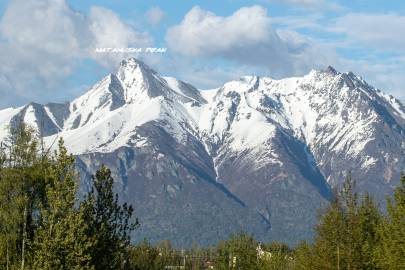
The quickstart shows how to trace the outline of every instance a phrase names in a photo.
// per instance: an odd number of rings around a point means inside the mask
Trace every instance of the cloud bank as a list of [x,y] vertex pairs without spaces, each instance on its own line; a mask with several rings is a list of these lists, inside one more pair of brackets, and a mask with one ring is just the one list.
[[[395,13],[376,14],[368,13],[355,13],[339,14],[333,17],[317,12],[285,17],[270,17],[266,8],[259,6],[243,7],[226,16],[221,16],[196,5],[166,31],[156,31],[163,36],[163,46],[168,46],[168,52],[164,57],[142,56],[143,60],[166,75],[176,76],[197,86],[205,88],[218,87],[224,82],[242,75],[259,74],[277,78],[304,74],[313,68],[317,69],[332,65],[341,71],[354,71],[376,86],[392,93],[396,96],[405,99],[403,80],[405,72],[405,38],[400,34],[405,27],[405,16]],[[54,100],[65,100],[77,95],[78,86],[69,76],[85,63],[89,61],[96,66],[112,70],[121,59],[129,55],[95,53],[95,48],[102,47],[147,47],[153,45],[152,33],[167,15],[157,5],[143,13],[148,23],[141,32],[129,17],[127,22],[118,14],[104,7],[92,6],[86,14],[73,9],[63,0],[11,0],[0,20],[0,60],[4,64],[0,66],[0,108],[32,101],[44,101],[48,95]],[[313,7],[325,7],[325,0],[266,0],[296,6]],[[151,33],[146,32],[148,26]]]
[[172,51],[184,56],[231,60],[237,63],[255,66],[260,66],[275,75],[280,76],[299,73],[311,67],[315,67],[325,64],[323,57],[312,58],[315,52],[310,40],[295,32],[278,30],[274,29],[271,24],[271,19],[267,14],[267,10],[261,6],[244,7],[227,17],[218,16],[197,6],[191,9],[180,23],[170,28],[165,36],[168,46]]
[[75,11],[62,0],[11,0],[0,22],[0,57],[5,64],[0,66],[0,93],[8,98],[0,100],[0,106],[6,106],[13,99],[19,103],[31,100],[36,100],[38,96],[52,93],[55,97],[67,95],[59,92],[64,79],[84,60],[92,60],[106,67],[113,65],[123,57],[122,55],[101,55],[94,52],[96,47],[113,47],[146,46],[152,43],[152,39],[148,34],[137,31],[127,24],[115,13],[102,7],[92,7],[88,15]]

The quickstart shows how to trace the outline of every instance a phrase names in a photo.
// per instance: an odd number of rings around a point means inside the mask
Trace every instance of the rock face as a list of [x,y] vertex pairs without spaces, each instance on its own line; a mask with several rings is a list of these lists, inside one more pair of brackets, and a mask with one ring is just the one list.
[[81,192],[85,192],[89,184],[89,177],[102,163],[112,168],[116,182],[115,188],[121,199],[133,204],[142,227],[133,234],[136,240],[148,238],[152,241],[168,239],[178,246],[189,246],[195,243],[210,244],[235,232],[246,231],[263,240],[280,240],[293,244],[300,240],[311,237],[318,209],[328,203],[332,189],[341,185],[347,172],[351,171],[361,192],[369,191],[383,204],[386,195],[391,193],[399,178],[400,171],[405,169],[405,107],[397,100],[372,87],[359,77],[351,73],[340,73],[330,67],[321,71],[311,71],[307,76],[276,80],[266,77],[249,76],[225,84],[217,89],[200,91],[191,85],[173,78],[161,76],[138,60],[132,58],[122,61],[118,73],[108,75],[82,96],[67,104],[51,104],[43,105],[32,103],[20,108],[11,108],[0,111],[0,141],[6,142],[7,128],[23,120],[38,130],[48,145],[62,135],[69,150],[77,156],[78,167],[83,176]]

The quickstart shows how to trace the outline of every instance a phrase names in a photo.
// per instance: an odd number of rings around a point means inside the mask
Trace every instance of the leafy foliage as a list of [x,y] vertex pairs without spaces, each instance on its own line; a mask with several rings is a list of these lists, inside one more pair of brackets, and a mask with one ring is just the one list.
[[44,198],[47,178],[43,171],[47,165],[47,161],[39,152],[39,141],[31,128],[21,124],[20,128],[11,129],[11,135],[9,139],[9,146],[5,147],[1,150],[0,189],[0,263],[9,268],[14,268],[18,266],[22,269],[27,265],[29,257],[29,244],[34,237],[35,231],[38,226],[39,221],[37,213],[41,202]]
[[0,268],[14,269],[119,269],[123,267],[125,260],[124,254],[130,242],[130,232],[135,228],[135,224],[131,223],[132,207],[125,204],[121,206],[118,202],[118,197],[114,195],[112,189],[113,182],[110,171],[103,166],[95,175],[95,187],[84,203],[79,203],[76,195],[79,178],[75,170],[75,158],[69,154],[63,144],[63,139],[59,140],[58,149],[52,155],[45,149],[31,128],[21,124],[19,127],[11,130],[8,146],[0,148]]
[[252,236],[242,233],[241,234],[233,235],[228,241],[220,243],[218,247],[218,256],[219,256],[216,267],[219,269],[242,269],[251,270],[258,269],[257,251],[256,250],[258,244]]

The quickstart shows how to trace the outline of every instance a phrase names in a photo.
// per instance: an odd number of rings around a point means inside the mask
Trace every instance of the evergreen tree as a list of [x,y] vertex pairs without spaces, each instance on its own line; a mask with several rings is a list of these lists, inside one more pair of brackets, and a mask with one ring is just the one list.
[[123,267],[123,262],[125,258],[125,254],[130,243],[130,234],[138,225],[138,221],[134,222],[131,221],[133,210],[132,206],[128,206],[125,202],[122,206],[119,204],[118,195],[113,193],[113,179],[111,176],[111,171],[103,165],[96,173],[95,177],[93,177],[93,187],[83,205],[85,213],[85,218],[89,225],[87,232],[88,236],[96,242],[93,248],[92,262],[96,269],[119,269]]
[[326,211],[320,218],[319,224],[316,227],[316,233],[314,247],[314,255],[309,263],[316,266],[316,269],[343,269],[343,258],[345,242],[344,240],[345,224],[345,215],[340,201],[336,198],[326,210]]
[[400,180],[400,184],[395,190],[393,200],[390,198],[387,199],[387,216],[380,225],[378,231],[378,235],[380,239],[378,247],[376,251],[377,259],[377,263],[382,269],[393,270],[405,269],[405,175],[402,173]]
[[[377,244],[376,227],[380,219],[380,213],[369,195],[366,195],[361,204],[359,204],[358,194],[354,191],[355,185],[349,173],[343,186],[342,190],[338,193],[326,210],[324,214],[320,216],[316,231],[315,242],[312,248],[307,245],[300,250],[297,265],[297,269],[376,269],[374,254],[374,248]],[[306,261],[301,254],[306,253],[309,258]]]
[[376,247],[378,246],[379,242],[377,231],[381,221],[382,216],[377,206],[369,194],[367,193],[363,199],[358,212],[360,222],[361,236],[361,269],[378,269],[377,263],[375,255]]
[[82,209],[78,209],[74,206],[78,203],[76,197],[78,177],[75,171],[75,162],[74,157],[68,154],[66,149],[63,145],[63,141],[61,138],[55,157],[47,168],[46,173],[50,179],[46,189],[46,199],[43,204],[40,211],[42,222],[36,233],[35,239],[33,245],[33,269],[93,269],[91,262],[91,255],[93,243],[86,235],[87,226]]
[[299,243],[294,252],[294,259],[292,269],[303,270],[310,270],[317,269],[316,265],[317,265],[316,261],[315,260],[316,256],[313,252],[315,251],[314,246],[305,241],[300,243]]
[[74,165],[74,158],[66,152],[62,139],[59,143],[59,150],[52,156],[42,148],[32,129],[22,124],[18,128],[12,129],[8,147],[0,147],[0,268],[14,269],[119,269],[123,265],[125,252],[130,242],[130,233],[138,223],[131,223],[132,207],[118,204],[118,197],[113,194],[112,188],[113,182],[110,171],[104,167],[99,170],[94,178],[94,186],[86,201],[80,205],[76,199],[78,177],[75,172]]
[[343,209],[343,217],[344,224],[343,228],[344,230],[342,235],[343,245],[343,265],[345,269],[362,269],[362,235],[360,219],[358,213],[359,208],[359,204],[358,193],[354,191],[355,187],[355,182],[352,177],[350,172],[344,183],[343,188],[339,195],[342,203]]

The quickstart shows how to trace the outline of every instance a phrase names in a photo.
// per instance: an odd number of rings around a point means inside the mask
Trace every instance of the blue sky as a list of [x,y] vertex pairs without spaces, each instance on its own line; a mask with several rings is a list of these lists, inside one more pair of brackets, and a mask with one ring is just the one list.
[[202,89],[217,87],[227,81],[248,74],[266,75],[276,78],[304,75],[312,69],[320,69],[330,65],[342,72],[353,71],[375,86],[405,101],[405,1],[358,0],[346,1],[310,0],[226,0],[220,1],[150,0],[146,1],[134,0],[0,0],[0,95],[0,108],[20,105],[30,101],[45,103],[51,101],[63,102],[75,98],[108,73],[115,70],[120,60],[132,54],[110,54],[94,53],[96,47],[166,47],[168,52],[160,54],[134,54],[163,75],[174,76],[189,82]]

